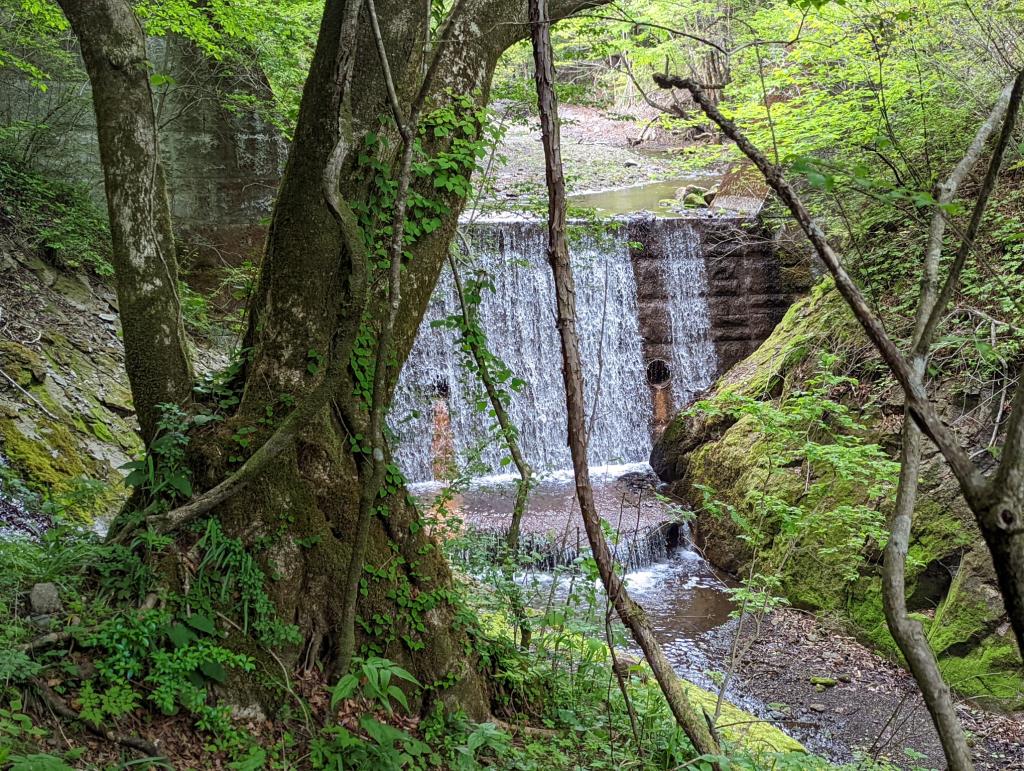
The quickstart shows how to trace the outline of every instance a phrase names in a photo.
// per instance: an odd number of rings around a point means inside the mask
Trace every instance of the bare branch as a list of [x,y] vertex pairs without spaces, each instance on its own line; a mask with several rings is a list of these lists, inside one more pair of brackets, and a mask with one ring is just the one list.
[[960,274],[973,247],[989,199],[997,181],[1003,157],[1012,136],[1024,91],[1024,69],[1014,80],[1009,98],[1009,102],[999,139],[980,191],[979,191],[968,227],[962,239],[961,244],[935,305],[930,314],[925,325],[922,337],[916,348],[916,352],[923,352],[922,347],[926,349],[959,280]]
[[613,557],[603,533],[588,470],[585,396],[576,319],[574,278],[565,235],[566,219],[566,197],[560,147],[560,136],[549,25],[545,0],[530,0],[529,9],[548,192],[548,236],[547,257],[552,270],[556,301],[557,325],[560,338],[568,420],[567,431],[578,500],[589,544],[607,595],[624,625],[628,628],[647,659],[676,721],[700,753],[717,754],[720,746],[706,717],[694,708],[651,628],[641,607],[630,597],[620,576],[616,572]]
[[[906,604],[906,558],[908,553],[921,466],[921,432],[906,409],[901,440],[900,474],[893,514],[890,519],[890,538],[886,545],[882,576],[884,609],[888,626],[919,686],[940,738],[949,767],[957,771],[968,771],[973,768],[972,756],[948,687],[920,622],[909,615]],[[921,292],[915,323],[912,364],[914,378],[923,388],[927,353],[932,338],[926,326],[929,316],[935,311],[938,292],[938,272],[947,217],[943,207],[952,201],[961,183],[980,158],[987,140],[1006,112],[1013,83],[1004,89],[988,117],[979,128],[964,156],[944,182],[936,184],[934,192],[937,203],[932,218],[922,266]]]

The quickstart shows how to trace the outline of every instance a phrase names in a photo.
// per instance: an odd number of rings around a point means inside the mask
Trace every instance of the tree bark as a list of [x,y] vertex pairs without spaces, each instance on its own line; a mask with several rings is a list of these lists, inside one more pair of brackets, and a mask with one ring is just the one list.
[[146,55],[144,34],[128,0],[59,0],[77,37],[91,84],[113,247],[113,264],[125,348],[126,368],[143,439],[147,447],[156,435],[161,403],[188,404],[193,383],[178,295],[178,272],[163,172],[159,158],[159,144]]
[[[356,164],[365,133],[372,131],[391,140],[392,152],[382,158],[397,180],[403,177],[400,135],[380,119],[393,112],[373,30],[365,12],[360,21],[349,77],[343,77],[345,51],[340,43],[348,1],[328,0],[294,139],[273,215],[264,263],[251,306],[246,341],[249,357],[237,385],[243,392],[237,413],[200,442],[192,461],[199,489],[214,488],[230,471],[225,462],[232,431],[259,418],[286,393],[301,406],[324,382],[324,372],[310,366],[310,350],[322,356],[338,370],[327,384],[329,396],[274,459],[213,510],[229,532],[249,543],[265,544],[259,558],[278,578],[268,585],[282,618],[296,622],[306,639],[301,649],[278,652],[287,664],[321,662],[330,669],[347,647],[343,592],[357,566],[360,585],[355,640],[401,663],[421,681],[435,685],[427,696],[456,699],[475,718],[487,715],[486,690],[467,650],[469,643],[459,621],[450,572],[436,542],[428,534],[402,486],[367,499],[376,475],[390,463],[390,453],[377,436],[369,409],[355,396],[349,354],[362,323],[379,336],[393,319],[382,397],[387,405],[448,252],[463,201],[458,195],[436,192],[430,179],[411,178],[409,192],[441,200],[450,209],[439,228],[405,249],[413,254],[402,267],[400,296],[394,309],[381,282],[371,284],[364,300],[360,295],[360,276],[367,274],[364,255],[353,249],[353,209],[372,207],[370,182]],[[427,110],[442,107],[456,95],[472,94],[477,104],[485,104],[495,63],[503,50],[528,33],[523,5],[507,0],[465,0],[455,6],[445,32],[446,46],[436,45],[436,73],[422,101]],[[389,60],[399,115],[413,115],[425,63],[422,30],[427,27],[426,7],[397,0],[377,0],[381,42]],[[427,136],[420,139],[428,156],[447,149],[450,139]],[[360,499],[386,512],[362,521]],[[356,435],[375,447],[369,456],[353,449]],[[387,574],[371,577],[361,568],[368,563]],[[583,3],[561,2],[562,15]],[[261,427],[257,442],[273,433]],[[348,109],[350,126],[338,117]],[[302,549],[294,541],[316,542]]]
[[566,204],[565,187],[560,150],[560,133],[554,84],[554,72],[546,0],[529,0],[536,83],[545,157],[548,194],[548,238],[547,257],[553,273],[556,299],[556,316],[562,351],[564,383],[568,418],[567,434],[573,465],[577,495],[589,544],[606,592],[623,624],[627,627],[642,650],[677,722],[699,753],[717,755],[720,750],[706,717],[691,706],[678,678],[655,637],[643,610],[629,595],[622,580],[615,570],[615,563],[603,534],[589,476],[587,452],[587,430],[583,379],[576,322],[574,279],[565,234]]

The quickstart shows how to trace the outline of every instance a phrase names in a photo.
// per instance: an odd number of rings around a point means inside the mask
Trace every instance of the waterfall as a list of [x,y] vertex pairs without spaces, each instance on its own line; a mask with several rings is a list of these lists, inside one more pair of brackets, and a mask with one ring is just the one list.
[[671,348],[672,387],[675,405],[679,407],[691,402],[696,395],[709,387],[715,379],[718,363],[711,335],[711,320],[707,299],[707,283],[706,268],[699,235],[693,223],[683,219],[659,219],[653,221],[648,238],[648,249],[652,248],[654,238],[658,239],[662,257],[659,261],[667,302]]
[[[546,230],[540,222],[522,220],[479,223],[465,228],[472,269],[487,271],[495,291],[483,293],[479,316],[491,349],[526,386],[513,395],[507,411],[518,430],[523,452],[537,471],[567,468],[572,464],[565,436],[566,423],[559,337],[555,326],[553,281],[546,259]],[[645,342],[638,305],[637,275],[631,254],[631,227],[621,226],[609,233],[586,232],[572,240],[571,251],[576,283],[577,326],[584,369],[587,410],[594,416],[589,441],[589,461],[593,465],[645,462],[651,448],[652,392],[645,379]],[[410,354],[403,368],[389,418],[396,461],[411,482],[433,479],[438,456],[452,456],[461,466],[474,459],[476,475],[512,470],[503,444],[495,438],[496,424],[480,384],[463,366],[456,333],[433,324],[460,311],[450,272],[444,269]],[[677,406],[711,383],[715,369],[714,346],[710,340],[703,261],[696,232],[681,220],[661,220],[655,229],[664,257],[660,260],[673,341],[673,395]]]
[[[679,524],[667,522],[657,525],[645,526],[640,532],[623,534],[617,544],[611,545],[611,553],[615,562],[628,570],[641,569],[663,561],[669,556],[670,549],[677,545],[675,533],[680,528]],[[520,566],[542,571],[551,571],[556,568],[577,565],[577,560],[582,556],[589,556],[590,550],[584,538],[582,543],[563,541],[546,533],[525,532],[520,535]],[[496,561],[503,552],[507,535],[506,530],[492,531],[474,529],[474,541],[455,552],[462,562],[468,563],[482,552],[492,561]]]

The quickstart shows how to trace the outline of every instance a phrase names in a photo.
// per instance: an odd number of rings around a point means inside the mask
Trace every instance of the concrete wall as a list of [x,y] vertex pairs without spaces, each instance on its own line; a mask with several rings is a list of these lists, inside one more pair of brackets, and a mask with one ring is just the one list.
[[[219,68],[185,41],[174,37],[149,39],[149,56],[157,72],[171,74],[175,82],[154,89],[174,225],[187,253],[186,259],[199,268],[257,258],[262,250],[266,227],[288,148],[277,130],[252,113],[231,112],[222,105],[221,94],[242,90],[252,94],[269,88],[258,73],[248,73],[244,80]],[[104,196],[89,84],[84,69],[75,55],[76,66],[67,69],[40,91],[15,73],[0,73],[0,125],[24,124],[11,149],[51,172],[87,183],[99,202]]]
[[[704,372],[713,380],[757,349],[769,336],[794,300],[809,289],[813,275],[807,256],[796,250],[778,248],[777,241],[764,227],[756,213],[718,213],[711,217],[706,212],[685,218],[673,219],[634,218],[627,226],[631,257],[637,281],[639,319],[650,391],[654,407],[652,432],[657,436],[679,410],[692,401],[695,373],[670,373],[668,382],[651,382],[651,363],[673,361],[673,350],[681,341],[674,340],[669,315],[671,289],[666,282],[673,280],[663,266],[685,244],[693,258],[703,262],[702,288],[693,288],[694,300],[707,305],[707,319],[696,313],[693,324],[707,324],[705,332],[714,346],[713,372]],[[698,389],[711,385],[710,381],[697,385]],[[680,381],[689,378],[688,385],[680,387]],[[702,332],[695,328],[692,333],[699,338]]]
[[806,263],[787,264],[790,253],[775,249],[772,236],[766,232],[756,218],[737,217],[708,220],[701,227],[702,243],[708,283],[708,300],[712,323],[711,330],[718,357],[720,374],[753,352],[771,333],[795,299],[811,286],[811,271]]

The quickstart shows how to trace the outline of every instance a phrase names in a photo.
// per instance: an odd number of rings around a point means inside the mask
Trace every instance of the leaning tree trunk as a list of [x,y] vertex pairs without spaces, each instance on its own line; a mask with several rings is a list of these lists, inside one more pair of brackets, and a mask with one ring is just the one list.
[[143,31],[128,0],[59,0],[78,39],[92,88],[113,248],[116,287],[124,339],[127,372],[144,441],[148,445],[156,435],[161,403],[186,404],[192,395],[192,380],[178,295],[178,274],[163,172],[159,158],[158,139]]

